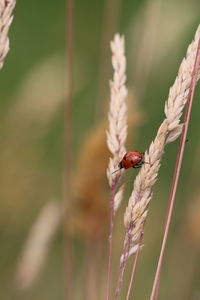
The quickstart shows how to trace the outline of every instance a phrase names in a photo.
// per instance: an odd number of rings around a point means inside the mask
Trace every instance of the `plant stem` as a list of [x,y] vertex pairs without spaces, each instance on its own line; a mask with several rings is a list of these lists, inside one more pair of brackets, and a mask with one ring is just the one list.
[[176,193],[180,172],[184,151],[186,140],[189,123],[194,93],[198,74],[200,62],[200,41],[199,39],[197,50],[191,81],[189,93],[186,108],[182,133],[180,139],[178,150],[175,167],[172,183],[169,199],[169,207],[166,218],[166,222],[164,232],[162,244],[159,258],[155,276],[151,294],[150,300],[158,299],[158,295],[160,278],[160,274],[162,266],[165,248],[169,230],[173,209]]
[[117,283],[115,291],[114,300],[117,300],[122,284],[123,280],[123,277],[125,269],[129,256],[130,249],[131,245],[131,237],[132,225],[126,230],[126,234],[124,246],[123,253],[120,260],[120,269],[119,271]]
[[140,250],[142,249],[140,249],[143,237],[143,232],[142,232],[138,243],[138,247],[136,252],[134,260],[131,274],[131,278],[129,284],[128,290],[126,298],[126,300],[129,300],[131,290],[134,277],[137,263],[139,258]]
[[72,272],[73,268],[72,249],[72,239],[69,235],[68,230],[68,221],[70,212],[71,204],[71,167],[72,153],[71,149],[72,141],[72,127],[71,106],[73,95],[73,48],[74,26],[74,0],[67,0],[67,21],[66,44],[66,48],[67,52],[66,59],[66,71],[67,75],[66,80],[66,97],[64,113],[64,138],[63,169],[63,222],[64,244],[64,261],[65,283],[65,299],[73,299],[73,277]]
[[116,183],[115,186],[112,187],[111,195],[110,206],[110,217],[109,234],[109,244],[108,261],[107,278],[106,296],[106,300],[109,300],[110,294],[110,286],[111,272],[112,254],[112,238],[113,234],[114,220],[114,200],[116,188]]

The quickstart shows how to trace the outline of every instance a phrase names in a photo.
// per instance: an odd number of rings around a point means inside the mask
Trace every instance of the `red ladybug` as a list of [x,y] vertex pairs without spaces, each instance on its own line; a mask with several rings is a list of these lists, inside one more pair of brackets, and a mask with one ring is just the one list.
[[133,168],[137,168],[141,167],[141,166],[144,162],[144,153],[143,153],[136,151],[128,151],[124,156],[123,158],[118,165],[119,169],[113,172],[114,173],[118,171],[123,168],[126,169],[133,167]]

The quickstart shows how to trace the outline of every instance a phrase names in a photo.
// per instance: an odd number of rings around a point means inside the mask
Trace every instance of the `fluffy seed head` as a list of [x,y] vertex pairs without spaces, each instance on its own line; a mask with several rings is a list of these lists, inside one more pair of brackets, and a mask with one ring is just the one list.
[[107,175],[110,187],[114,185],[119,177],[121,172],[114,174],[111,173],[117,168],[119,161],[126,151],[125,146],[127,135],[127,106],[125,100],[127,93],[127,89],[125,85],[126,77],[125,70],[126,72],[126,62],[124,46],[124,37],[116,34],[111,44],[112,58],[112,64],[114,71],[113,79],[110,83],[110,89],[111,93],[110,100],[110,105],[108,117],[109,123],[109,129],[107,133],[107,144],[109,149],[113,156],[110,160],[109,165],[107,171]]

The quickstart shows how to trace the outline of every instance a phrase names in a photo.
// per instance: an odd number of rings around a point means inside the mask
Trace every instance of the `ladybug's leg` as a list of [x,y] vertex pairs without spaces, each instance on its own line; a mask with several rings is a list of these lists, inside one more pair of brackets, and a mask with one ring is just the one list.
[[135,168],[140,168],[144,162],[144,155],[139,162],[134,166],[132,167]]
[[122,160],[118,165],[119,169],[122,169],[123,168],[122,164]]

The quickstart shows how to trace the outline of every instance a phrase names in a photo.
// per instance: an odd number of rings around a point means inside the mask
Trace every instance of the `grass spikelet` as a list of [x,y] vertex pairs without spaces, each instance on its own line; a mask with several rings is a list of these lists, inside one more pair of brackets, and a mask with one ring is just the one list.
[[13,19],[12,13],[16,3],[16,0],[2,0],[0,3],[0,69],[2,69],[4,62],[4,60],[9,50],[9,43],[8,32]]
[[115,195],[114,200],[114,212],[115,214],[118,209],[122,201],[123,197],[124,189],[126,185],[127,184],[125,184],[121,185],[121,186]]
[[111,188],[115,185],[118,178],[119,178],[119,174],[112,175],[112,173],[117,167],[119,160],[123,155],[126,151],[125,146],[127,135],[127,106],[125,100],[127,93],[127,89],[125,85],[126,77],[125,71],[126,69],[126,60],[124,52],[124,37],[122,37],[118,34],[116,34],[113,41],[111,42],[112,58],[112,64],[114,71],[113,79],[110,83],[111,96],[110,99],[110,108],[108,116],[109,120],[109,130],[107,133],[107,144],[109,149],[113,156],[110,160],[109,166],[107,172],[108,181]]

